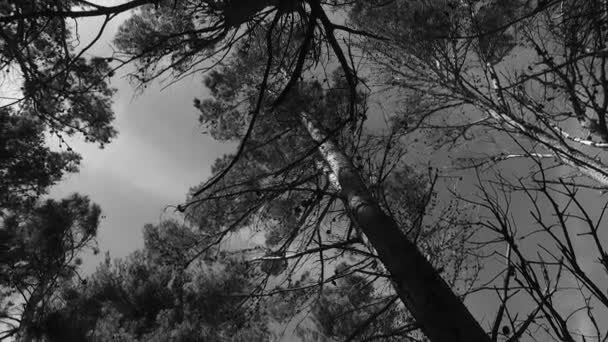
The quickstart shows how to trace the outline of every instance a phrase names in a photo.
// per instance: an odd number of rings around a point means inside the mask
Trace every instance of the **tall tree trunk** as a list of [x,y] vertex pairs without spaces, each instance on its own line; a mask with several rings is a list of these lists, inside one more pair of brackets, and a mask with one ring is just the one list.
[[395,221],[383,212],[370,193],[351,161],[332,139],[328,139],[326,134],[307,113],[301,113],[301,119],[312,139],[320,144],[319,150],[336,177],[340,187],[345,204],[356,224],[376,250],[380,259],[390,273],[397,294],[422,328],[423,333],[433,342],[489,342],[490,338],[474,318],[459,298],[453,293],[448,285],[412,242],[400,231]]

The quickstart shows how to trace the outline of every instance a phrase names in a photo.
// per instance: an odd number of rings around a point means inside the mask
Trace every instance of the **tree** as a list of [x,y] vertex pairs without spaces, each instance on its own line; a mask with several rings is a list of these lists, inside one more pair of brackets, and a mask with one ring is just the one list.
[[406,306],[419,323],[424,333],[433,341],[464,340],[484,341],[489,338],[461,301],[451,290],[438,273],[419,251],[415,245],[402,233],[393,218],[384,213],[363,182],[349,158],[331,140],[327,140],[327,135],[316,127],[311,122],[304,119],[313,140],[320,144],[320,151],[336,176],[344,197],[345,205],[353,216],[353,221],[366,236],[389,272],[397,293]]
[[35,119],[41,125],[62,140],[62,135],[71,135],[78,132],[84,135],[87,140],[98,142],[102,144],[109,142],[116,132],[110,125],[113,118],[110,98],[114,91],[108,86],[108,78],[112,75],[106,58],[85,59],[83,56],[88,47],[77,50],[78,40],[65,17],[57,16],[29,16],[40,11],[65,11],[78,2],[72,1],[38,0],[25,2],[3,2],[0,11],[4,23],[0,36],[4,48],[0,57],[0,68],[4,72],[2,76],[5,82],[11,82],[17,90],[15,96],[5,105],[13,107],[13,114]]
[[[424,340],[424,335],[419,333],[420,325],[411,315],[392,290],[390,286],[388,273],[374,262],[370,266],[362,265],[350,261],[336,266],[331,286],[323,288],[321,297],[315,301],[314,312],[323,333],[336,340],[352,341],[357,340],[363,341],[374,340],[397,341],[405,339]],[[406,168],[391,173],[385,182],[384,189],[385,200],[383,208],[392,214],[410,240],[415,242],[426,258],[430,260],[434,267],[457,293],[464,297],[476,282],[478,269],[474,259],[469,253],[467,243],[474,231],[466,225],[467,218],[458,212],[463,208],[451,204],[446,207],[435,204],[437,193],[424,177],[413,177],[415,172]]]
[[[554,160],[602,186],[607,184],[605,163],[585,150],[590,147],[600,150],[604,148],[601,127],[603,120],[603,97],[598,96],[602,86],[603,34],[601,30],[603,2],[558,1],[540,2],[517,1],[508,3],[493,1],[460,4],[456,2],[426,1],[416,5],[396,0],[382,6],[360,5],[353,13],[353,19],[371,31],[389,38],[391,43],[373,41],[369,47],[376,55],[384,74],[392,78],[391,82],[416,94],[416,104],[409,106],[408,120],[423,128],[448,127],[447,133],[454,139],[470,136],[478,127],[498,130],[524,142],[519,148],[525,151],[493,155],[494,159],[503,160],[521,155]],[[447,121],[441,117],[448,109],[452,112],[469,111],[474,108],[476,115],[451,115]],[[510,62],[516,54],[526,56],[524,63]],[[373,20],[380,17],[388,19],[381,21]],[[416,20],[423,21],[422,25],[416,24]],[[434,25],[442,19],[444,24]]]
[[[476,168],[480,190],[476,197],[458,196],[480,207],[480,221],[487,229],[480,243],[489,257],[484,264],[500,263],[499,269],[479,288],[498,295],[496,314],[491,332],[492,340],[548,339],[563,341],[602,339],[607,335],[600,329],[606,305],[602,279],[605,241],[599,229],[604,223],[604,200],[597,192],[606,189],[608,169],[604,161],[606,101],[605,62],[606,7],[603,1],[491,1],[457,2],[427,1],[421,2],[394,1],[376,5],[360,3],[351,19],[372,33],[386,37],[387,41],[364,41],[363,45],[380,65],[378,76],[388,83],[399,86],[406,97],[407,109],[394,121],[403,131],[428,130],[443,143],[453,146],[484,143],[483,149],[463,149],[463,154],[455,157],[461,167]],[[531,211],[517,210],[521,205],[528,205]]]
[[[75,276],[80,260],[77,255],[89,248],[95,248],[95,238],[101,210],[84,196],[76,195],[60,200],[40,200],[41,196],[67,172],[77,172],[80,158],[64,140],[67,135],[82,134],[88,142],[108,143],[117,133],[111,125],[112,120],[111,97],[114,92],[107,82],[112,73],[106,58],[83,58],[88,47],[78,47],[79,38],[72,24],[63,16],[51,14],[68,10],[80,1],[37,0],[33,1],[4,1],[0,3],[0,19],[3,23],[0,32],[0,76],[4,89],[0,112],[0,232],[1,303],[2,339],[17,336],[25,340],[32,339],[39,335],[41,327],[35,324],[45,313],[52,301],[55,289],[63,282]],[[47,141],[59,140],[59,151],[48,146]]]
[[80,158],[75,152],[52,152],[49,147],[44,145],[43,126],[33,118],[16,115],[9,109],[5,108],[0,111],[0,172],[2,176],[0,182],[0,216],[4,216],[10,212],[24,208],[28,208],[35,204],[40,195],[45,193],[50,186],[60,180],[64,172],[76,172]]
[[[217,138],[229,139],[249,134],[248,141],[238,159],[223,177],[194,190],[187,214],[190,221],[205,230],[212,238],[212,245],[217,245],[229,234],[240,228],[258,224],[269,230],[266,241],[272,248],[267,256],[260,259],[270,275],[279,275],[287,265],[277,260],[295,257],[297,266],[300,256],[321,251],[320,264],[325,263],[323,251],[362,243],[360,239],[353,239],[348,230],[344,230],[344,241],[327,244],[321,243],[324,239],[320,234],[320,226],[329,211],[339,209],[353,218],[351,229],[362,224],[366,227],[363,232],[374,237],[370,243],[380,254],[380,260],[386,265],[392,257],[401,262],[389,266],[394,283],[410,277],[404,268],[396,274],[396,269],[412,258],[399,256],[385,244],[389,241],[399,246],[399,254],[408,249],[413,253],[414,263],[421,263],[429,276],[417,284],[413,273],[408,282],[416,284],[414,289],[398,288],[399,295],[404,299],[407,293],[415,292],[410,298],[419,297],[430,288],[428,277],[434,277],[441,291],[448,294],[453,306],[464,309],[461,301],[455,296],[426,259],[407,240],[395,223],[384,214],[352,165],[351,161],[329,136],[317,128],[324,123],[332,131],[338,132],[348,120],[349,102],[347,80],[338,78],[326,91],[319,81],[303,82],[275,109],[270,108],[282,84],[270,84],[266,104],[258,105],[256,85],[265,74],[281,73],[281,65],[265,67],[259,64],[259,53],[265,54],[267,46],[244,45],[227,67],[212,72],[206,82],[215,98],[194,103],[202,112],[201,120]],[[360,221],[370,219],[353,208],[362,203],[352,203],[352,199],[363,194],[367,205],[384,220],[385,226],[376,230],[383,234],[389,226],[389,235],[375,236],[369,221]],[[422,311],[414,311],[414,316],[430,335],[449,334],[451,340],[459,334],[446,329],[430,330],[431,321],[439,322],[438,316],[430,320]],[[247,104],[264,109],[249,133],[236,123],[243,122],[247,115]],[[358,153],[358,138],[344,131],[338,138],[355,157]],[[293,244],[300,250],[306,250],[311,242],[317,243],[318,247],[292,257],[287,255],[288,248]],[[225,165],[236,159],[228,157],[217,161],[214,171],[226,169]],[[444,313],[449,313],[449,301],[443,298],[436,302]],[[421,302],[410,301],[406,304],[410,310],[422,310]],[[468,313],[459,315],[476,327],[476,323]],[[274,44],[284,47],[279,53],[290,53],[289,45]],[[451,325],[455,322],[453,318],[440,320]],[[362,93],[357,108],[364,108]],[[282,61],[282,55],[278,54],[270,60]],[[314,152],[319,146],[324,153],[318,155]],[[335,202],[346,197],[344,206]],[[319,277],[325,279],[323,265]],[[302,107],[308,108],[307,113],[300,113]],[[425,308],[433,307],[428,303],[424,303]],[[386,176],[374,175],[379,180]],[[207,251],[211,247],[207,246],[200,253]],[[384,146],[385,142],[380,140],[379,145]],[[351,170],[343,174],[345,167]],[[270,132],[278,133],[269,137]],[[338,158],[338,163],[331,164]]]
[[191,243],[190,237],[199,235],[173,221],[167,221],[158,226],[146,225],[145,250],[137,251],[123,259],[111,261],[109,255],[93,274],[81,281],[74,281],[67,283],[57,291],[57,305],[42,318],[40,324],[47,327],[45,337],[47,341],[86,341],[91,340],[108,341],[112,340],[129,341],[267,341],[270,336],[263,310],[248,310],[241,297],[227,295],[227,293],[238,293],[248,286],[251,272],[241,260],[228,257],[216,262],[195,261],[184,269],[182,264],[164,250],[179,251],[180,246]]
[[[323,5],[318,1],[260,2],[250,3],[246,6],[237,1],[188,3],[178,6],[176,2],[168,1],[145,7],[125,25],[116,40],[118,47],[131,59],[137,60],[140,70],[133,76],[144,83],[168,70],[174,71],[179,77],[195,69],[199,62],[228,50],[236,40],[231,35],[240,36],[239,31],[247,24],[246,37],[253,39],[260,35],[267,37],[267,66],[260,76],[259,96],[251,108],[252,116],[249,125],[241,139],[241,145],[237,154],[212,181],[197,191],[199,196],[226,176],[240,158],[263,112],[268,112],[269,104],[263,97],[275,98],[272,107],[283,106],[283,120],[303,123],[307,134],[304,139],[319,146],[321,151],[321,164],[327,163],[328,171],[341,194],[354,224],[367,236],[397,284],[398,294],[417,318],[426,334],[437,340],[463,339],[468,340],[485,340],[485,334],[466,309],[429,263],[404,236],[392,218],[383,213],[345,151],[323,130],[321,118],[328,117],[327,113],[302,112],[298,107],[287,108],[282,104],[286,98],[308,93],[319,85],[298,82],[304,70],[312,68],[319,62],[324,51],[322,43],[326,42],[338,60],[349,95],[347,116],[330,126],[337,131],[348,121],[354,133],[363,116],[358,104],[357,79],[354,66],[345,53],[336,36],[335,31],[355,32],[348,28],[331,22]],[[92,5],[93,9],[78,12],[61,9],[43,15],[43,11],[34,10],[22,15],[10,16],[8,20],[51,18],[63,18],[67,16],[106,14],[146,2],[133,1],[126,7],[108,8]],[[274,34],[283,28],[290,28],[295,35],[283,35],[289,47],[278,67],[272,62],[276,55],[271,46]],[[329,5],[344,5],[349,2],[333,1]],[[346,140],[354,143],[356,136],[351,134]],[[412,261],[410,265],[396,260]],[[273,85],[283,85],[274,90]],[[197,18],[198,12],[205,16]]]
[[53,305],[55,290],[65,282],[77,276],[77,269],[81,262],[78,256],[84,250],[95,247],[95,239],[101,211],[98,206],[90,203],[88,198],[76,194],[60,201],[47,200],[34,206],[31,211],[14,213],[4,217],[0,229],[0,266],[1,272],[0,281],[2,313],[0,321],[9,327],[0,336],[1,340],[15,335],[25,340],[32,340],[41,333],[41,327],[36,323],[46,314],[49,307]]
[[[4,215],[8,211],[31,205],[67,172],[77,172],[80,158],[67,144],[63,137],[77,133],[83,134],[86,140],[98,142],[102,145],[109,142],[116,132],[111,126],[113,115],[111,107],[111,98],[113,91],[108,85],[108,77],[111,72],[107,60],[103,58],[84,59],[83,55],[87,48],[77,50],[78,40],[66,18],[58,16],[38,17],[27,17],[29,13],[38,11],[65,10],[76,2],[40,0],[24,2],[6,1],[0,4],[0,16],[4,22],[0,35],[0,43],[4,47],[0,53],[1,79],[7,91],[1,105],[0,120],[1,139],[0,144],[0,174],[2,178],[0,189],[0,212]],[[45,132],[58,139],[61,152],[52,151],[46,144],[44,137]]]
[[[357,81],[354,71],[337,40],[335,31],[348,31],[348,28],[333,23],[329,18],[325,6],[319,1],[285,0],[258,0],[254,1],[232,0],[219,2],[202,0],[201,1],[178,3],[170,1],[158,1],[153,5],[141,6],[138,10],[122,27],[115,40],[122,57],[136,62],[138,70],[131,76],[142,85],[166,73],[172,73],[176,79],[194,73],[211,70],[205,63],[215,64],[214,59],[220,60],[229,55],[233,46],[239,41],[250,40],[263,28],[294,30],[287,39],[298,43],[287,58],[291,61],[285,64],[290,80],[282,91],[284,97],[291,89],[306,68],[307,54],[318,53],[322,42],[327,41],[338,59],[347,79],[353,98]],[[328,7],[338,8],[349,5],[348,1],[337,0],[327,3]]]

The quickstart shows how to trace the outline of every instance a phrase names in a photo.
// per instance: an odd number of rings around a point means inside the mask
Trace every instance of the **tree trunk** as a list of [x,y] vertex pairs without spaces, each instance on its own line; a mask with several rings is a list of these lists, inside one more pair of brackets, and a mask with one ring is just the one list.
[[301,6],[302,0],[231,0],[224,3],[222,10],[224,13],[226,24],[230,27],[237,27],[248,22],[258,13],[267,7],[271,6],[276,7],[283,12],[292,12]]
[[399,229],[395,221],[383,212],[370,193],[353,164],[332,139],[327,139],[326,133],[321,130],[307,113],[301,113],[301,119],[312,139],[320,144],[319,150],[339,182],[345,204],[357,226],[366,236],[391,276],[397,294],[422,328],[423,333],[433,342],[489,342],[490,338],[447,284],[415,246]]

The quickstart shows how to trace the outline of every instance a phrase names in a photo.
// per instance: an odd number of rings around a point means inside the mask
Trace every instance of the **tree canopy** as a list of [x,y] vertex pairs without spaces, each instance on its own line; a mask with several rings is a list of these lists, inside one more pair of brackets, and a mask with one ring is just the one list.
[[0,336],[3,340],[13,335],[26,340],[32,340],[41,334],[44,328],[40,326],[41,318],[46,315],[55,300],[56,291],[64,283],[78,277],[78,268],[82,262],[80,253],[88,249],[96,250],[95,239],[99,223],[101,210],[86,197],[75,194],[59,201],[47,200],[37,204],[27,211],[10,214],[3,218],[0,228],[0,290],[0,304],[1,312],[0,321],[8,327]]
[[[76,48],[79,37],[65,17],[48,15],[28,17],[32,12],[65,11],[78,2],[72,1],[2,1],[0,5],[0,12],[3,22],[0,32],[0,65],[3,90],[0,113],[0,276],[0,319],[2,326],[0,339],[15,338],[30,340],[39,335],[42,328],[37,324],[46,313],[54,299],[56,289],[64,282],[78,276],[79,254],[89,249],[96,249],[95,239],[102,210],[85,196],[77,194],[58,200],[44,198],[50,187],[60,181],[65,174],[77,172],[81,157],[67,144],[65,136],[79,134],[89,141],[107,144],[117,133],[111,125],[113,118],[111,97],[115,91],[108,85],[109,65],[105,58],[85,58],[83,51]],[[59,143],[59,150],[52,145],[53,140]]]
[[199,260],[191,264],[187,269],[183,269],[178,261],[164,251],[169,247],[176,248],[189,240],[184,234],[185,228],[173,221],[167,221],[158,226],[146,226],[145,250],[137,251],[125,258],[112,261],[109,254],[95,272],[82,280],[67,283],[58,290],[59,303],[47,313],[41,323],[50,329],[45,332],[47,340],[54,341],[68,340],[79,341],[97,340],[106,341],[116,340],[125,341],[267,341],[270,335],[262,310],[246,311],[242,309],[243,297],[228,295],[241,292],[248,287],[250,274],[242,261],[227,258],[213,263]]
[[[29,292],[21,318],[25,335],[49,339],[204,340],[263,340],[271,338],[272,324],[286,328],[306,340],[353,340],[510,341],[543,339],[571,341],[605,338],[605,283],[588,260],[596,260],[606,270],[603,193],[608,183],[604,152],[608,141],[606,59],[607,8],[605,1],[562,0],[558,1],[439,0],[343,1],[293,0],[161,1],[131,0],[112,7],[84,1],[39,0],[26,3],[7,1],[0,6],[2,65],[7,79],[17,73],[18,96],[0,112],[0,150],[2,234],[11,245],[31,246],[1,254],[9,268],[31,267],[20,276]],[[92,241],[100,210],[78,194],[66,200],[40,202],[39,197],[66,172],[76,172],[79,156],[69,150],[56,152],[46,145],[44,135],[84,134],[85,139],[103,144],[113,139],[110,78],[115,70],[133,64],[129,77],[142,92],[153,81],[177,82],[188,75],[201,75],[211,97],[194,100],[201,126],[216,140],[239,142],[237,150],[212,164],[213,177],[193,187],[178,209],[184,222],[170,221],[145,228],[146,248],[113,264],[109,259],[83,284],[73,271],[72,256]],[[84,57],[91,45],[78,47],[75,21],[87,17],[103,17],[100,33],[119,13],[134,10],[117,31],[112,57]],[[481,294],[495,303],[490,313],[470,313],[464,296]],[[380,121],[377,107],[393,100],[386,130],[369,128]],[[259,242],[252,247],[234,249],[226,242],[235,234]],[[417,164],[442,154],[441,169]],[[37,273],[40,254],[53,265]],[[577,307],[564,304],[573,294],[581,298]],[[437,154],[415,158],[422,146]],[[55,329],[69,320],[76,322],[73,329]],[[3,287],[19,288],[11,277]]]

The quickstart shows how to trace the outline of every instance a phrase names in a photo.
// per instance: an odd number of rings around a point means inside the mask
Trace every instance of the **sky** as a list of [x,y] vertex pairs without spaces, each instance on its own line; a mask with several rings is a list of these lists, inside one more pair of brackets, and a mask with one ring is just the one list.
[[[141,94],[137,93],[124,76],[126,70],[117,72],[110,84],[118,90],[114,97],[115,127],[119,132],[117,137],[103,149],[99,149],[98,145],[84,142],[82,137],[76,136],[68,140],[71,147],[83,156],[79,173],[65,175],[63,180],[51,189],[50,198],[60,198],[76,192],[88,195],[93,201],[101,206],[104,216],[98,230],[99,247],[102,253],[97,257],[85,257],[84,272],[93,270],[105,251],[109,251],[112,257],[122,257],[143,246],[142,227],[147,223],[157,223],[163,218],[169,217],[175,212],[171,208],[164,210],[169,205],[175,206],[185,200],[189,188],[207,179],[210,174],[210,166],[217,157],[234,150],[235,144],[221,144],[201,132],[198,122],[197,110],[193,106],[193,98],[206,96],[207,92],[203,85],[201,76],[187,78],[172,86],[162,90],[160,85],[154,84]],[[111,52],[109,42],[123,16],[114,21],[89,55],[109,56]],[[94,36],[99,21],[92,19],[79,21],[79,31],[83,47]]]

